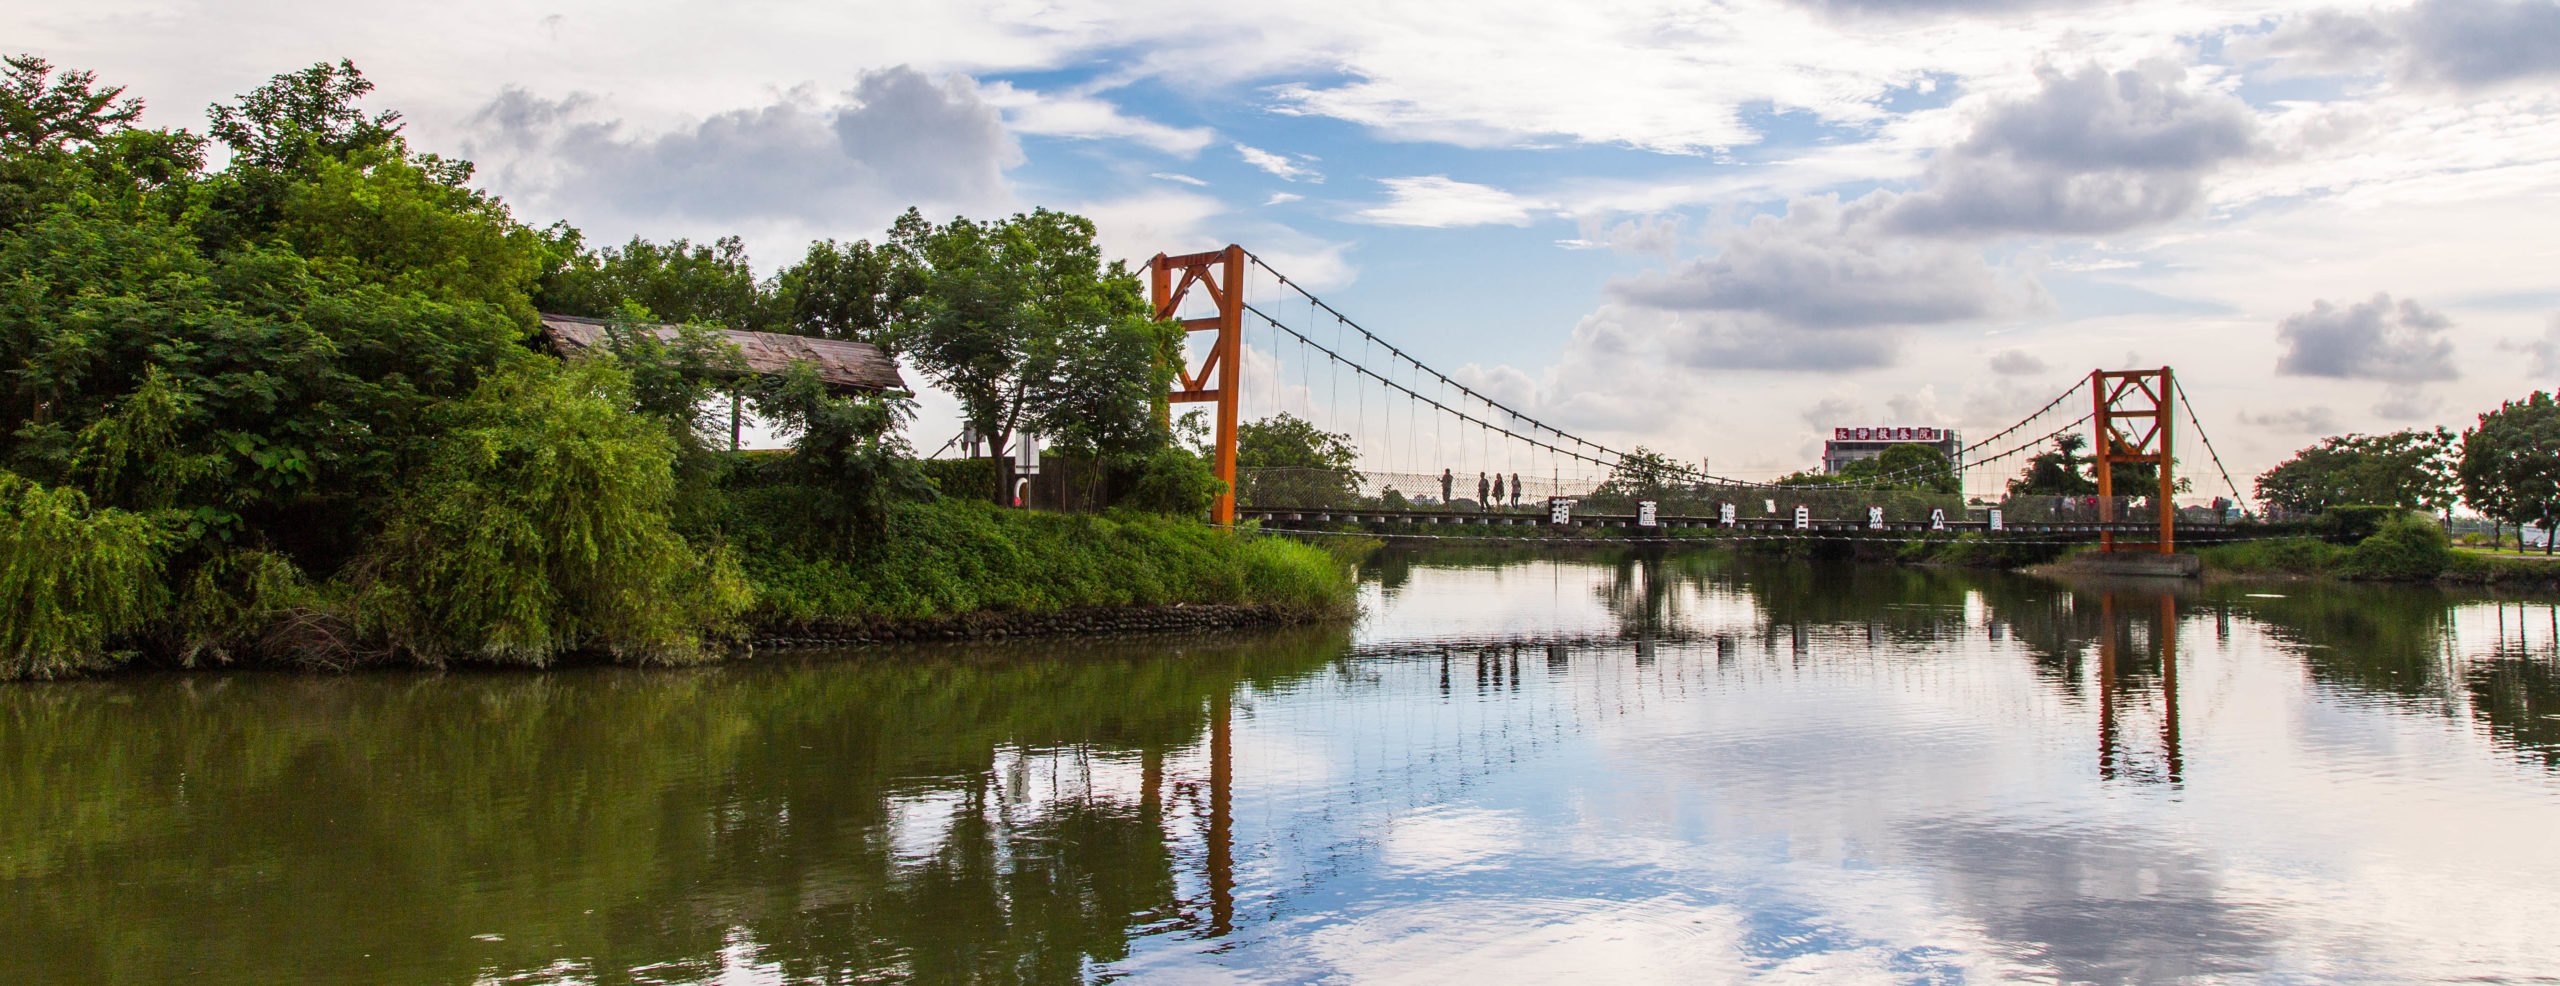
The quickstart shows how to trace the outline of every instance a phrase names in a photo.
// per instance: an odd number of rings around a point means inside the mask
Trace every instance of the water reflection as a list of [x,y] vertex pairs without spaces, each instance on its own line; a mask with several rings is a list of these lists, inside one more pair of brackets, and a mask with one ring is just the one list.
[[[951,649],[713,670],[303,679],[267,676],[169,677],[37,685],[0,691],[0,919],[17,931],[0,979],[26,983],[216,981],[241,982],[698,981],[744,966],[790,982],[893,976],[929,981],[1075,981],[1091,963],[1122,958],[1140,930],[1216,935],[1232,928],[1230,703],[1341,653],[1339,631],[1275,635],[1236,645],[1170,645],[995,657]],[[1181,859],[1177,833],[1204,826],[1207,859]]]
[[2386,981],[2543,976],[2560,901],[2560,610],[2406,588],[2076,585],[1966,572],[1642,553],[1574,561],[1381,562],[1357,631],[815,654],[715,669],[537,675],[171,676],[0,687],[0,920],[17,930],[0,970],[7,982],[1072,982],[1125,977],[1225,981],[1590,979],[2149,982],[2241,978]]

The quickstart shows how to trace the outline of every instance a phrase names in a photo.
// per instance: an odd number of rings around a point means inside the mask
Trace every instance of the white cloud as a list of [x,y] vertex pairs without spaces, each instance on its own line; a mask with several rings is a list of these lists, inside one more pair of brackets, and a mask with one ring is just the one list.
[[2041,375],[2047,372],[2049,365],[2032,354],[2020,349],[2009,349],[1996,354],[1987,361],[1986,366],[1995,373],[2013,376],[2028,376]]
[[2401,85],[2468,90],[2560,76],[2560,1],[2539,0],[2423,0],[2409,7],[2361,13],[2322,9],[2287,18],[2274,32],[2239,45],[2241,56],[2273,60],[2277,75],[2385,74]]
[[2443,405],[2442,399],[2427,394],[2412,384],[2393,384],[2385,388],[2382,399],[2373,406],[2372,411],[2378,417],[2398,423],[2430,419]]
[[1621,255],[1656,257],[1666,262],[1675,261],[1680,240],[1681,216],[1667,216],[1630,218],[1608,226],[1597,218],[1587,217],[1580,220],[1581,237],[1556,242],[1568,249],[1608,249]]
[[2335,413],[2325,406],[2312,405],[2300,407],[2292,407],[2258,413],[2241,413],[2238,418],[2244,423],[2256,427],[2296,433],[2327,435],[2336,433],[2340,425]]
[[981,87],[984,101],[1005,111],[1006,120],[1015,133],[1076,139],[1126,139],[1166,153],[1190,157],[1217,139],[1214,131],[1204,127],[1176,127],[1123,114],[1116,105],[1090,96],[1067,93],[1042,93],[997,82]]
[[1210,184],[1204,180],[1188,175],[1169,172],[1157,172],[1149,174],[1149,177],[1199,187],[1205,187]]
[[2548,318],[2543,332],[2537,336],[2520,340],[2503,340],[2498,348],[2525,353],[2528,358],[2528,370],[2533,376],[2546,378],[2560,375],[2560,312],[2555,312]]
[[2004,276],[1986,264],[1976,249],[1961,245],[1894,237],[1875,221],[1895,205],[1891,196],[1881,193],[1845,206],[1829,197],[1795,200],[1784,215],[1763,215],[1723,237],[1717,255],[1691,260],[1666,271],[1613,282],[1610,294],[1623,301],[1676,311],[1760,313],[1787,325],[1810,329],[1871,331],[1882,327],[1980,320],[2028,310],[2042,299],[2032,284]]
[[1000,210],[1011,198],[1003,173],[1022,158],[995,109],[980,100],[972,80],[956,75],[937,81],[908,67],[867,73],[853,89],[830,97],[799,89],[765,105],[730,110],[660,133],[633,133],[618,120],[602,117],[600,100],[578,94],[551,100],[520,89],[507,89],[475,115],[467,152],[483,165],[482,179],[512,199],[537,205],[532,215],[562,215],[592,232],[684,222],[794,224],[866,236],[910,205],[962,210]]
[[1324,180],[1321,174],[1285,156],[1243,144],[1238,143],[1233,145],[1240,158],[1249,164],[1284,180],[1320,183]]
[[2192,214],[2203,202],[2203,178],[2216,167],[2251,152],[2257,145],[2255,117],[2235,98],[2186,86],[2182,67],[2154,61],[2134,70],[2111,72],[2093,66],[2068,74],[2048,69],[2039,73],[2041,89],[2030,98],[2000,103],[1978,120],[1969,138],[1944,152],[1931,166],[1927,187],[1900,200],[1887,222],[1903,232],[1948,235],[2023,233],[2107,234]]
[[1303,196],[1294,193],[1282,192],[1274,192],[1264,201],[1263,206],[1274,206],[1302,200]]
[[[2342,306],[2325,300],[2315,301],[2310,310],[2287,316],[2279,322],[2278,333],[2287,347],[2277,364],[2278,374],[2368,380],[2405,384],[2455,379],[2459,375],[2452,363],[2453,344],[2443,333],[2453,325],[2447,317],[2409,300],[2394,301],[2387,293],[2378,293],[2368,300]],[[2414,405],[2405,397],[2385,404],[2403,412]],[[2384,412],[2386,416],[2405,417],[2409,414]]]
[[1550,208],[1548,204],[1522,197],[1488,186],[1452,180],[1443,175],[1380,179],[1391,195],[1390,202],[1359,211],[1356,218],[1375,224],[1442,228],[1481,225],[1526,225],[1540,212]]

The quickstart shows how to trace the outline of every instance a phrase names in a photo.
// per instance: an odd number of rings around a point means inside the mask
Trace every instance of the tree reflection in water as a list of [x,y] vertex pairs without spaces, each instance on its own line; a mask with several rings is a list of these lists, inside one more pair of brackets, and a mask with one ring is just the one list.
[[1257,636],[1235,646],[1141,641],[1071,653],[991,658],[951,649],[713,669],[305,679],[269,675],[165,676],[0,689],[0,920],[13,929],[9,973],[14,982],[169,982],[216,970],[222,982],[666,981],[699,979],[741,961],[796,981],[1078,982],[1091,964],[1124,957],[1135,932],[1222,934],[1235,919],[1226,799],[1233,780],[1223,725],[1232,699],[1311,672],[1344,650],[1342,629]]

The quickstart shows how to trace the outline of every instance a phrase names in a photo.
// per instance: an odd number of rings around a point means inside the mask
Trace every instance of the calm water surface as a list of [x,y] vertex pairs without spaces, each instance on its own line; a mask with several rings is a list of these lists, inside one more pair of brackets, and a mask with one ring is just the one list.
[[0,983],[1455,982],[2560,982],[2560,610],[2426,590],[2294,585],[2160,591],[1873,567],[1823,567],[1695,555],[1649,560],[1380,565],[1357,627],[1228,637],[799,654],[704,670],[318,677],[200,674],[0,687]]

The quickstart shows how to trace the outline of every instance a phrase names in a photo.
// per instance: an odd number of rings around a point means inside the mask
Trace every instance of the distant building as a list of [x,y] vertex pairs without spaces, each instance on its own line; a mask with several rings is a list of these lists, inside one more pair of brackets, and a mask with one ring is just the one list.
[[1956,431],[1929,427],[1840,427],[1834,429],[1834,438],[1826,442],[1823,465],[1825,473],[1838,473],[1850,463],[1880,456],[1886,449],[1898,444],[1917,444],[1936,448],[1953,463],[1962,447]]

